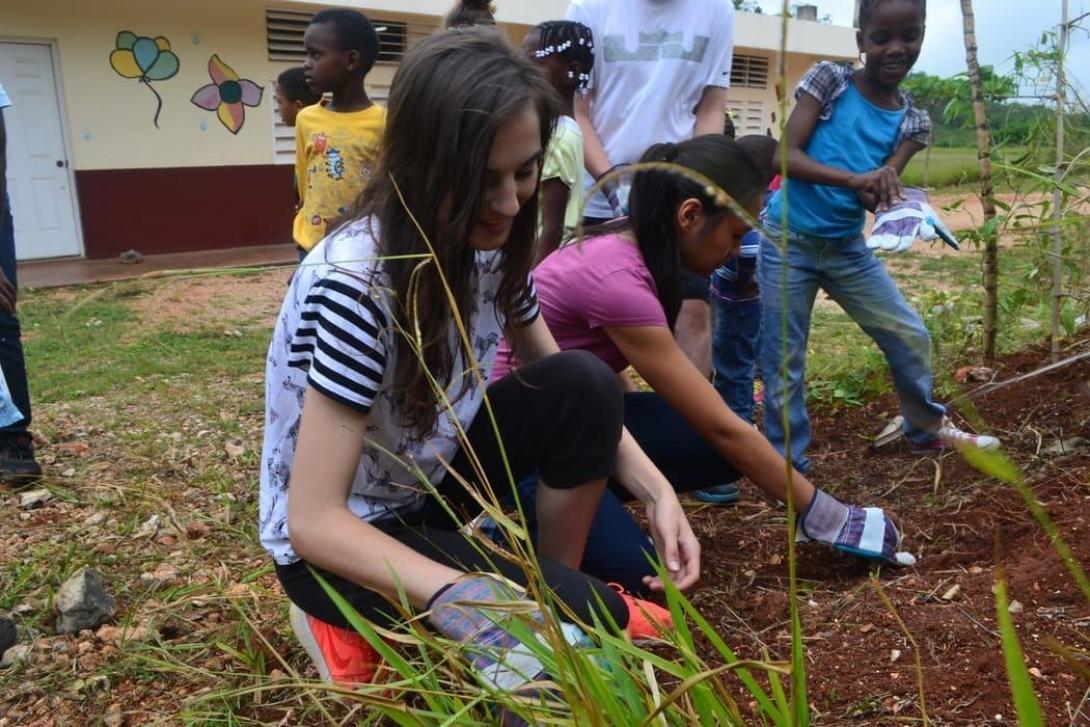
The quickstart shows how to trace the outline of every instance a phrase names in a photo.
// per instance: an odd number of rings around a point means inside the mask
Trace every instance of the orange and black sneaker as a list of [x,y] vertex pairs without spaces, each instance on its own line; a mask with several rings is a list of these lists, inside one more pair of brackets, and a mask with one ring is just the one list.
[[331,681],[339,686],[352,688],[372,682],[382,661],[378,652],[356,631],[335,626],[307,614],[292,603],[290,609],[290,622],[296,636],[317,667],[322,680]]
[[625,631],[633,642],[643,642],[662,639],[666,633],[674,628],[673,615],[666,609],[650,601],[640,599],[625,591],[621,585],[616,583],[607,584],[619,593],[628,608],[629,618]]

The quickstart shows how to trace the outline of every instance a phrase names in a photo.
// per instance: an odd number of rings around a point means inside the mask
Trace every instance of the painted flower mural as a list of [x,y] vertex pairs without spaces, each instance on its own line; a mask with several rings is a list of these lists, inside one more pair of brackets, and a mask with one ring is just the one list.
[[192,103],[203,109],[216,112],[221,123],[233,134],[237,134],[245,122],[245,106],[255,107],[260,104],[263,94],[263,88],[251,80],[241,79],[235,71],[214,54],[210,59],[208,65],[209,74],[213,82],[198,89],[191,99]]
[[177,74],[180,66],[179,58],[172,52],[169,40],[161,35],[154,38],[137,35],[130,31],[120,31],[116,37],[115,46],[109,57],[110,64],[114,71],[125,78],[136,79],[147,87],[156,97],[157,105],[153,120],[154,125],[158,129],[158,119],[163,106],[162,98],[150,82],[167,80]]

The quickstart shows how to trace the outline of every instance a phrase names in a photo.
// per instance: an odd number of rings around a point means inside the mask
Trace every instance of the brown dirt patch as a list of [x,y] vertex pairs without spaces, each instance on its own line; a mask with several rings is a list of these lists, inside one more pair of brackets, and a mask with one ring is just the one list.
[[[1090,607],[1014,488],[977,473],[956,454],[920,461],[897,444],[875,453],[866,444],[896,411],[895,399],[890,396],[862,407],[821,413],[814,418],[814,481],[846,500],[886,507],[897,513],[906,535],[906,546],[920,558],[917,568],[881,571],[882,585],[920,647],[928,715],[935,724],[977,724],[1015,721],[996,628],[995,581],[997,542],[1009,583],[1010,598],[1021,602],[1022,611],[1013,615],[1028,665],[1040,671],[1034,682],[1048,724],[1090,724],[1090,707],[1082,704],[1082,716],[1073,719],[1090,684],[1046,646],[1050,638],[1085,655],[1090,647]],[[809,696],[819,724],[876,724],[920,717],[912,647],[868,580],[866,567],[854,558],[831,555],[823,546],[799,545],[800,608],[807,641]],[[1090,566],[1090,451],[1057,456],[1046,451],[1058,441],[1090,436],[1090,359],[979,398],[973,402],[990,431],[998,434],[1084,570]],[[741,656],[758,657],[764,647],[780,659],[789,656],[785,523],[782,508],[766,506],[750,487],[747,502],[735,509],[693,508],[692,520],[705,548],[705,576],[693,598]],[[1000,379],[1030,371],[1047,362],[1047,352],[1039,348],[1010,357],[1000,366]],[[956,584],[961,593],[949,602],[940,597]]]
[[282,302],[293,268],[277,268],[266,272],[239,274],[224,273],[220,271],[159,281],[138,282],[144,290],[134,301],[134,307],[142,323],[152,327],[170,327],[173,331],[186,332],[228,323],[233,327],[259,322],[267,326],[273,319]]

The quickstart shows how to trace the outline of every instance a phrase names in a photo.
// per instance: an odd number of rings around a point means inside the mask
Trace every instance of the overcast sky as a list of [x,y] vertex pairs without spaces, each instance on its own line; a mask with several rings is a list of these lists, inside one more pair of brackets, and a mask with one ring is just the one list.
[[[995,66],[1002,72],[1011,70],[1010,58],[1014,52],[1029,49],[1046,29],[1059,27],[1061,17],[1061,0],[974,0],[977,37],[981,64]],[[938,76],[950,76],[965,70],[965,53],[959,0],[932,0],[928,4],[927,31],[923,51],[915,68]],[[1090,90],[1090,38],[1084,30],[1073,34],[1068,59],[1069,73],[1079,81],[1083,90]],[[834,23],[844,25],[852,24],[853,0],[808,0],[819,7],[819,16],[831,15]],[[1090,10],[1090,0],[1069,0],[1069,17],[1074,18]],[[782,0],[760,0],[765,12],[778,12],[782,7]],[[1090,27],[1090,17],[1082,22],[1084,27]]]

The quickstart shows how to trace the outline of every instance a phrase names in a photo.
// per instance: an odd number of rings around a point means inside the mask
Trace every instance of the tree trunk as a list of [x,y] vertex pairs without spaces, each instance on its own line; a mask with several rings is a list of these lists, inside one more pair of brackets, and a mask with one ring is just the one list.
[[998,303],[998,260],[997,227],[990,223],[997,215],[992,181],[991,140],[987,125],[981,75],[978,60],[974,13],[971,0],[960,0],[964,24],[964,40],[975,119],[980,171],[980,195],[984,212],[985,247],[984,254],[984,277],[985,299],[983,355],[986,363],[991,363],[995,360],[996,350]]
[[1063,297],[1063,267],[1062,263],[1063,243],[1062,213],[1061,209],[1063,198],[1060,185],[1065,175],[1064,162],[1066,93],[1065,56],[1067,49],[1069,10],[1068,0],[1062,0],[1062,22],[1059,36],[1057,60],[1056,103],[1056,154],[1055,185],[1053,191],[1053,223],[1052,276],[1051,345],[1051,356],[1053,363],[1059,359],[1060,327]]

